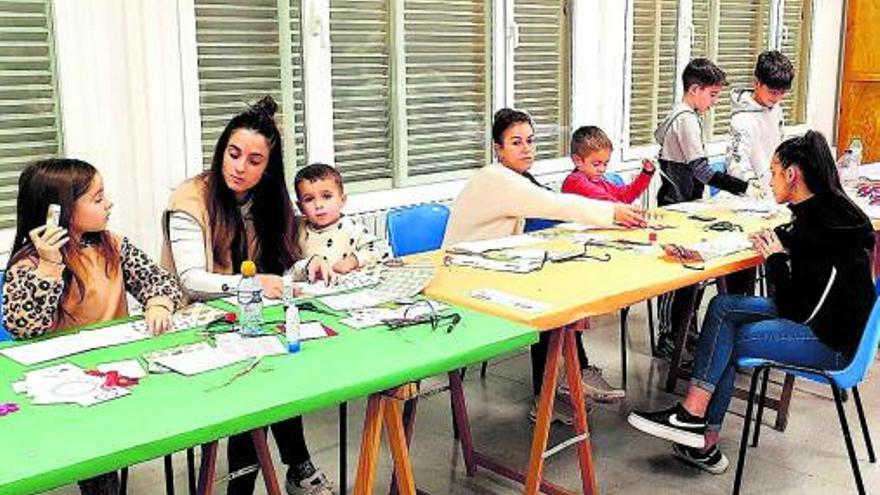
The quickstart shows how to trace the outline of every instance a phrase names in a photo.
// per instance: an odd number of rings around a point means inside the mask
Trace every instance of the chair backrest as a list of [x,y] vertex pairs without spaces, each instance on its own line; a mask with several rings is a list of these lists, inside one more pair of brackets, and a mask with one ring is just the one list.
[[3,317],[3,293],[2,289],[5,278],[5,272],[0,271],[0,341],[11,340],[11,336],[8,332],[5,326],[5,321]]
[[526,233],[545,229],[550,228],[562,222],[561,221],[548,219],[538,218],[526,218],[524,226],[524,233]]
[[450,212],[447,206],[440,204],[425,204],[391,210],[387,216],[387,229],[389,243],[395,257],[404,256],[437,249],[441,247]]
[[602,175],[606,180],[612,183],[617,186],[624,186],[625,182],[622,177],[622,176],[616,173],[611,172],[607,172]]
[[[880,344],[880,297],[875,302],[854,357],[846,368],[830,374],[841,388],[850,388],[858,384],[863,380],[875,358]],[[880,291],[880,279],[874,289]]]

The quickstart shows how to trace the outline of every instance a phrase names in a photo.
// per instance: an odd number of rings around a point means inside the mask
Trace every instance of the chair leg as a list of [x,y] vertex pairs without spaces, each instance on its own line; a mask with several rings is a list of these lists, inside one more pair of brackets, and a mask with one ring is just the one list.
[[757,414],[756,418],[755,429],[752,441],[752,447],[757,447],[758,445],[760,433],[762,425],[762,419],[766,397],[770,368],[764,368],[761,390],[759,397]]
[[173,469],[172,456],[169,454],[164,457],[164,461],[165,481],[166,491],[167,495],[174,495],[175,491],[174,486],[174,474]]
[[195,495],[197,490],[196,483],[195,466],[194,449],[189,447],[186,451],[187,465],[187,474],[189,494],[191,495]]
[[487,375],[487,371],[488,361],[483,361],[481,367],[480,375],[482,379],[485,379]]
[[120,478],[120,492],[119,490],[120,495],[126,495],[127,491],[128,472],[128,468],[126,467],[121,469]]
[[759,375],[761,371],[761,367],[753,371],[751,380],[749,394],[749,398],[746,411],[739,452],[733,490],[733,495],[739,495],[747,450],[747,446],[751,424],[751,421],[755,398],[755,394]]
[[339,445],[339,471],[338,473],[340,493],[346,494],[348,488],[347,473],[347,402],[341,402],[338,407],[338,423]]
[[627,386],[627,321],[628,313],[630,308],[627,307],[620,310],[620,333],[621,349],[622,389],[626,390]]
[[655,329],[653,311],[653,307],[652,300],[648,299],[646,302],[647,308],[648,323],[650,346],[651,352],[651,356],[656,356],[656,348]]
[[852,393],[857,410],[861,427],[863,432],[870,462],[875,464],[876,458],[867,422],[865,416],[864,411],[857,386],[853,386],[852,389]]
[[843,406],[840,390],[836,385],[832,383],[832,390],[834,397],[838,415],[846,446],[856,485],[859,495],[865,495],[865,491],[850,431]]

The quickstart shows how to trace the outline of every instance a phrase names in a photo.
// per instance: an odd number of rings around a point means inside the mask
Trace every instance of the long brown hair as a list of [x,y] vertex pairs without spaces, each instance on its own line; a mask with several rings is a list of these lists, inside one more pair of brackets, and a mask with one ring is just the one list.
[[[50,203],[61,206],[60,226],[70,230],[75,202],[87,192],[98,172],[93,166],[82,160],[62,158],[39,160],[28,166],[19,177],[16,232],[7,270],[20,260],[26,258],[36,260],[38,256],[29,235],[30,231],[45,224]],[[65,300],[72,282],[78,286],[81,299],[84,295],[88,274],[81,258],[81,243],[69,242],[61,250],[64,266],[63,278],[65,285],[61,300]],[[118,248],[107,231],[93,233],[80,233],[83,239],[89,240],[105,261],[105,273],[109,277],[119,269],[120,255]]]
[[266,96],[242,113],[232,118],[218,139],[213,155],[211,168],[206,174],[207,189],[206,202],[212,234],[212,248],[215,259],[223,259],[230,253],[234,273],[238,273],[241,261],[248,256],[244,225],[234,194],[227,186],[223,177],[223,160],[231,134],[240,129],[247,129],[259,133],[266,139],[270,150],[267,167],[262,178],[250,191],[252,202],[251,210],[257,239],[257,251],[254,260],[260,272],[282,274],[300,256],[295,241],[294,213],[284,174],[281,134],[273,118],[278,106],[271,96]]

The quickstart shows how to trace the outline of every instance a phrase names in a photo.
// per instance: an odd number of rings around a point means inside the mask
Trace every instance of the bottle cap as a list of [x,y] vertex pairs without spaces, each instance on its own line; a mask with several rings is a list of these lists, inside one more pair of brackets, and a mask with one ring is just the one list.
[[243,276],[248,277],[253,277],[256,273],[256,267],[254,262],[250,260],[246,260],[241,263],[241,269],[240,271]]

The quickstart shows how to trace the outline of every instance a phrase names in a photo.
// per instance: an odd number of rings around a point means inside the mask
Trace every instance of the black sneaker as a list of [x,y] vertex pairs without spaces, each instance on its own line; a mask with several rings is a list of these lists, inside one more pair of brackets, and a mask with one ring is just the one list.
[[673,451],[675,456],[692,465],[713,474],[719,475],[723,473],[727,470],[729,463],[728,459],[720,450],[716,444],[706,450],[698,449],[675,443],[673,446]]
[[648,412],[632,411],[628,417],[628,422],[638,430],[669,441],[700,449],[705,448],[705,441],[706,423],[704,418],[693,416],[684,409],[678,402],[675,406],[665,410],[654,412]]
[[326,477],[323,472],[315,467],[310,460],[302,463],[296,466],[292,466],[287,470],[285,487],[288,495],[333,495],[333,486]]

